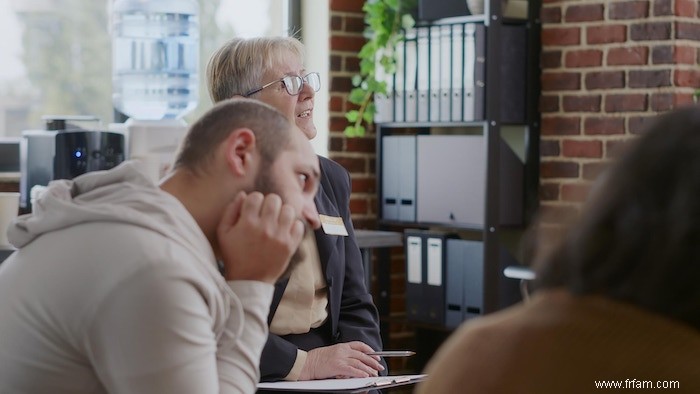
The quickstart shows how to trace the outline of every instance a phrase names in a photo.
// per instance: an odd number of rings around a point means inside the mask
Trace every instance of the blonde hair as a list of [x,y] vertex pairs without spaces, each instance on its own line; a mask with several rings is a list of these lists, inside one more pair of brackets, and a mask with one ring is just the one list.
[[285,62],[289,53],[303,60],[304,56],[304,46],[298,39],[291,37],[257,37],[253,38],[233,38],[212,54],[207,64],[206,75],[208,91],[213,102],[218,102],[239,95],[244,95],[251,90],[258,88],[263,83],[262,79],[265,72],[277,65]]

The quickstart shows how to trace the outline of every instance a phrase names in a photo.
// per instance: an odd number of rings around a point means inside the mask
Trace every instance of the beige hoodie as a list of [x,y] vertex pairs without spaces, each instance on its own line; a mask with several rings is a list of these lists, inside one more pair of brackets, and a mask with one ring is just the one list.
[[273,285],[250,281],[226,282],[219,273],[211,246],[193,218],[179,201],[150,182],[133,163],[127,162],[110,171],[89,173],[71,181],[54,181],[35,205],[33,214],[20,216],[8,232],[9,241],[19,249],[0,266],[0,393],[98,393],[105,392],[142,393],[227,393],[254,392],[259,378],[258,363],[268,333],[266,319],[273,291]]

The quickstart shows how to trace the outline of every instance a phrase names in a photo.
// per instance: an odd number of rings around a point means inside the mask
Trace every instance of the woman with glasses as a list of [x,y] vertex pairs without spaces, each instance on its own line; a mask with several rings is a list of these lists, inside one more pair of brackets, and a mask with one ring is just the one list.
[[[354,236],[349,207],[351,184],[349,174],[343,167],[329,159],[320,156],[321,182],[315,201],[322,225],[321,229],[308,233],[299,249],[303,259],[292,269],[288,278],[277,283],[269,315],[270,334],[262,355],[260,366],[262,381],[287,380],[307,380],[340,377],[367,377],[385,373],[385,364],[377,357],[366,354],[382,348],[377,311],[365,283],[361,254]],[[297,39],[289,37],[259,37],[250,39],[236,38],[226,43],[211,56],[207,69],[207,81],[209,92],[214,103],[237,96],[253,98],[271,105],[287,116],[311,140],[317,133],[313,120],[314,95],[320,88],[319,73],[306,71],[303,64],[304,47]]]

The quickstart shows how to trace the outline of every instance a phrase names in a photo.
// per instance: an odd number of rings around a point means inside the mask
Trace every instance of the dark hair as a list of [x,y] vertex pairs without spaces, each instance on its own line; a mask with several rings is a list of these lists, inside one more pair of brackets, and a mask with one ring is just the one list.
[[700,330],[700,107],[692,107],[671,112],[657,118],[642,136],[631,142],[618,161],[602,174],[580,216],[557,247],[535,265],[537,276],[535,288],[567,287],[574,295],[597,294],[612,297],[685,322]]
[[181,145],[174,164],[175,168],[185,167],[194,172],[203,171],[211,159],[216,148],[235,130],[241,128],[251,129],[255,133],[257,149],[265,163],[271,163],[278,155],[280,151],[285,150],[291,139],[292,126],[285,116],[271,106],[257,100],[240,98],[235,98],[220,102],[208,111],[191,126]]

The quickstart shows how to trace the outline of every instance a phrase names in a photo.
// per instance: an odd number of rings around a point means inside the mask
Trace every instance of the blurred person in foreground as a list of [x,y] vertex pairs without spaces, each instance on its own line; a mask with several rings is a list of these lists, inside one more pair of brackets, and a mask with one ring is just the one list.
[[170,173],[156,186],[141,172],[135,162],[126,162],[112,170],[89,173],[71,180],[54,180],[34,206],[34,213],[19,217],[9,231],[9,239],[19,250],[0,265],[0,393],[254,393],[259,378],[258,361],[268,333],[266,319],[275,284],[303,237],[305,225],[315,228],[320,224],[313,200],[317,190],[319,166],[310,144],[276,109],[253,100],[237,99],[218,104],[190,127]]
[[603,387],[634,388],[675,388],[674,392],[700,393],[700,108],[693,107],[672,112],[657,118],[642,136],[631,142],[623,154],[597,181],[577,221],[555,247],[545,254],[535,252],[535,291],[529,302],[466,323],[446,341],[426,367],[427,381],[418,386],[418,393],[474,392],[479,393],[587,393]]
[[[384,361],[367,353],[382,349],[377,310],[365,283],[365,275],[360,251],[356,242],[349,209],[351,182],[348,172],[334,161],[319,156],[321,172],[320,186],[315,202],[323,226],[304,239],[300,248],[306,251],[306,259],[296,266],[289,277],[277,283],[269,314],[270,334],[261,359],[262,381],[287,380],[306,380],[339,377],[365,377],[386,374]],[[211,56],[207,68],[207,84],[212,100],[216,102],[238,96],[249,97],[272,105],[294,122],[308,139],[314,138],[317,132],[313,121],[314,95],[321,87],[318,73],[307,71],[303,65],[304,47],[297,39],[290,37],[259,37],[248,39],[236,38],[226,43]]]

